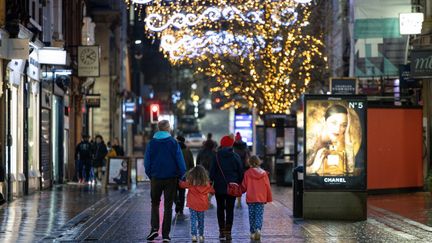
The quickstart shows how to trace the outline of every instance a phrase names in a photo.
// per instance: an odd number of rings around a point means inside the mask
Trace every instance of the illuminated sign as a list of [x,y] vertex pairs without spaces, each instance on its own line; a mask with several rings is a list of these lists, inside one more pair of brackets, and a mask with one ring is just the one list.
[[100,107],[100,94],[89,94],[85,96],[85,103],[87,107],[97,108]]
[[248,146],[252,146],[253,142],[253,126],[252,115],[248,114],[238,114],[240,115],[235,115],[235,122],[234,127],[235,133],[239,132],[242,138],[242,139],[244,143],[245,141]]
[[38,50],[38,56],[40,65],[41,64],[61,65],[66,65],[66,55],[67,57],[66,51],[58,48],[46,47],[45,47]]
[[399,16],[400,34],[403,35],[417,34],[421,34],[422,28],[422,26],[424,19],[423,13],[401,13]]
[[304,185],[306,189],[366,190],[366,114],[367,110],[366,105],[367,102],[365,96],[321,96],[307,95],[305,98],[305,109],[304,113],[305,127],[305,174]]

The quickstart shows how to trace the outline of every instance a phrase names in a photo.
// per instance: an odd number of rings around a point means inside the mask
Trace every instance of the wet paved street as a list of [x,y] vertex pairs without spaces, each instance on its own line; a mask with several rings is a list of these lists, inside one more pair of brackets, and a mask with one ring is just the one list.
[[[144,242],[150,227],[150,209],[149,188],[148,184],[142,184],[133,192],[125,191],[109,190],[105,195],[99,188],[95,189],[86,185],[79,186],[73,185],[55,187],[52,191],[44,191],[15,201],[7,206],[0,207],[0,242],[78,242],[89,241],[112,242]],[[317,220],[301,220],[292,218],[292,197],[291,188],[273,186],[273,190],[275,202],[266,205],[262,242],[432,242],[432,213],[431,197],[429,193],[418,193],[391,195],[368,196],[368,220],[361,222]],[[233,242],[249,242],[247,207],[243,197],[242,208],[235,208],[235,214],[233,232]],[[205,232],[206,242],[219,242],[216,214],[216,208],[211,208],[205,215]],[[174,220],[171,234],[172,242],[190,242],[189,229],[189,220]],[[187,208],[184,213],[189,214]]]

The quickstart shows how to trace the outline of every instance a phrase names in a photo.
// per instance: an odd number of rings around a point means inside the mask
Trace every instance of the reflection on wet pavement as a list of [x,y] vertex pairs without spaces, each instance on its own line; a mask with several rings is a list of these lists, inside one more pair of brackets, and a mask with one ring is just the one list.
[[[16,201],[7,206],[0,209],[0,242],[31,242],[35,241],[50,242],[79,242],[90,241],[113,242],[145,242],[145,238],[150,228],[150,207],[149,184],[142,184],[135,190],[130,192],[110,190],[106,195],[99,189],[95,190],[85,186],[60,186],[51,191],[45,191]],[[292,188],[278,187],[273,186],[274,202],[265,205],[265,211],[262,242],[432,242],[432,229],[429,217],[431,208],[430,195],[422,193],[391,195],[369,196],[368,220],[359,222],[319,220],[309,220],[293,219],[292,214]],[[247,206],[243,196],[242,207],[235,209],[235,214],[233,230],[233,242],[249,242],[249,227]],[[188,219],[184,220],[174,220],[171,233],[172,242],[190,242],[190,228]],[[205,226],[205,232],[206,242],[218,242],[218,230],[216,214],[216,207],[206,211]],[[187,217],[189,212],[185,209]],[[156,242],[161,241],[160,236]]]

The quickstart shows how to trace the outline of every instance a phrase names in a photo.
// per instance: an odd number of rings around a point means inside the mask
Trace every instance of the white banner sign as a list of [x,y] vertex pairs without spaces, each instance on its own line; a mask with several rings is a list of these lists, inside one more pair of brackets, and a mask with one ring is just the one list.
[[27,71],[27,75],[31,78],[38,81],[40,80],[40,66],[39,61],[38,54],[37,50],[33,50],[31,54],[29,56],[29,65]]

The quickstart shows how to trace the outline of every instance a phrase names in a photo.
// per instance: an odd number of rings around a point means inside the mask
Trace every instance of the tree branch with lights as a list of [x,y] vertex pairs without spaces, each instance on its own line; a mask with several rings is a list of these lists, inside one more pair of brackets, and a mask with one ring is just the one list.
[[256,108],[261,113],[288,113],[291,105],[306,91],[309,84],[314,81],[311,77],[320,77],[325,78],[326,63],[322,53],[324,48],[322,30],[313,25],[320,19],[311,20],[311,14],[315,5],[306,0],[296,0],[274,1],[269,0],[257,1],[246,0],[240,1],[197,1],[190,0],[187,4],[173,3],[167,7],[160,2],[148,8],[147,12],[152,18],[146,20],[148,34],[155,38],[161,38],[161,49],[173,65],[190,64],[194,67],[197,77],[204,75],[212,77],[216,84],[210,91],[222,93],[227,99],[226,107],[231,106],[239,107],[245,105]]

